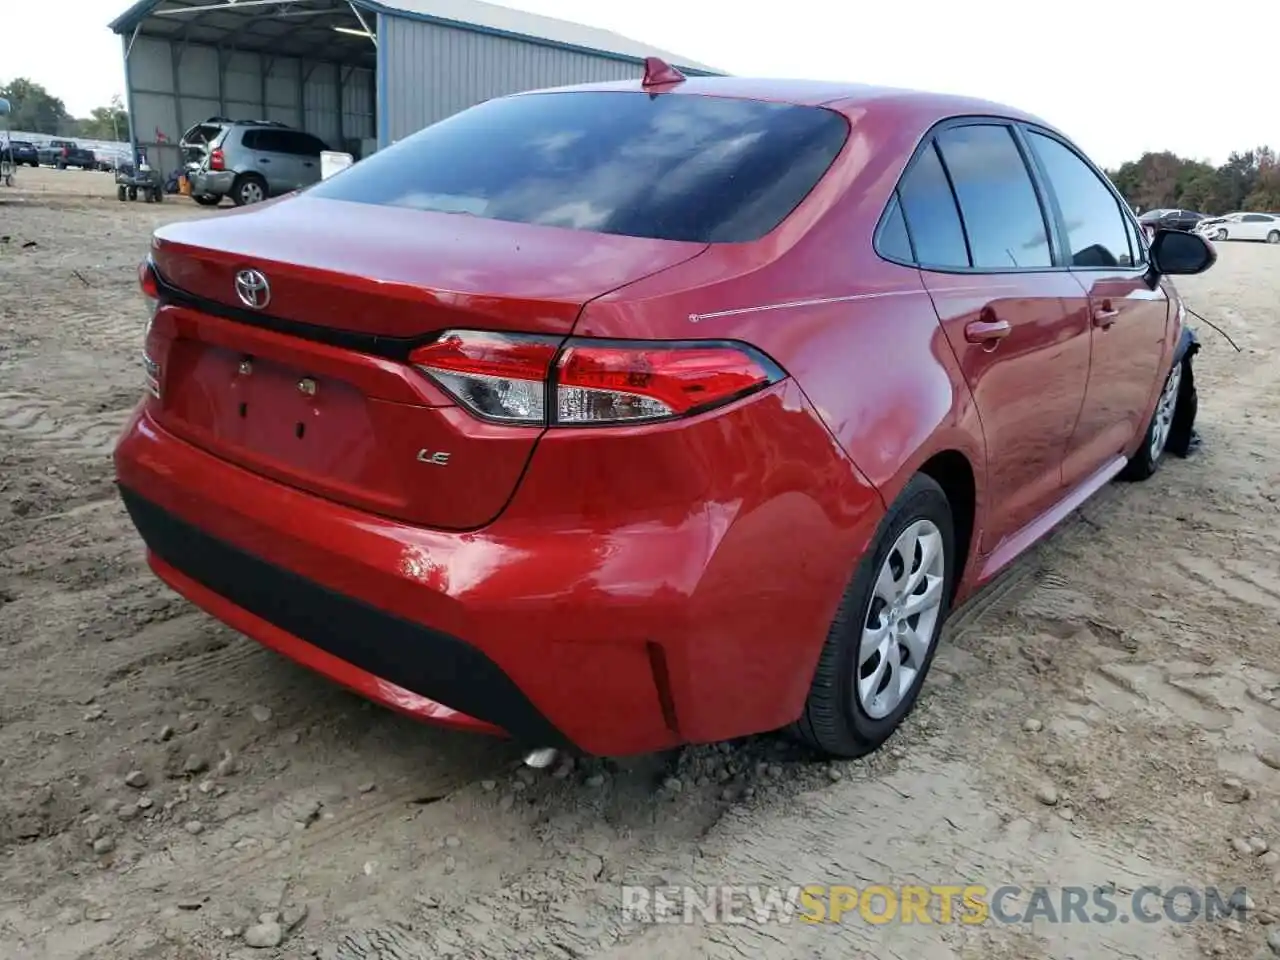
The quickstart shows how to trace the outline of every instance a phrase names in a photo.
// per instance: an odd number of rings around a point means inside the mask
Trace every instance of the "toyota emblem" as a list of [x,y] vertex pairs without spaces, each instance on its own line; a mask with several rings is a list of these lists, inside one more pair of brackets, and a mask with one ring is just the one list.
[[266,307],[270,301],[271,295],[270,286],[264,274],[254,268],[238,271],[235,278],[235,287],[239,300],[251,309],[260,310]]

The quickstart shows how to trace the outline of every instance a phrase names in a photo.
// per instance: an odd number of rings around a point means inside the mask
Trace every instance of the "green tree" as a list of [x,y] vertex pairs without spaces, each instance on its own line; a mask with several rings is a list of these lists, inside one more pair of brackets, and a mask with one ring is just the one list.
[[1280,164],[1275,153],[1271,148],[1264,147],[1256,149],[1257,165],[1257,177],[1252,190],[1245,198],[1243,206],[1252,210],[1280,212]]
[[71,119],[62,100],[53,96],[41,85],[25,78],[16,78],[0,87],[0,96],[9,100],[12,107],[9,123],[12,129],[44,134],[57,135]]
[[1155,208],[1175,208],[1192,209],[1209,214],[1220,214],[1240,210],[1280,212],[1280,163],[1271,147],[1258,147],[1248,151],[1231,153],[1225,163],[1216,168],[1206,163],[1179,157],[1171,152],[1147,153],[1137,160],[1127,162],[1107,174],[1128,202],[1144,211]]
[[103,140],[118,140],[127,139],[129,127],[128,114],[119,95],[114,95],[107,106],[94,108],[89,117],[78,121],[78,135],[88,138]]

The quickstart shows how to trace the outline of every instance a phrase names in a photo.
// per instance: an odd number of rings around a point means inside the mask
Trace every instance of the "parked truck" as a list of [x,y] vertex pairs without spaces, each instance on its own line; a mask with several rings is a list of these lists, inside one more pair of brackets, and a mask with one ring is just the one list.
[[44,166],[53,166],[59,169],[74,167],[87,170],[95,169],[96,159],[92,150],[81,148],[74,141],[55,139],[38,148],[39,163]]

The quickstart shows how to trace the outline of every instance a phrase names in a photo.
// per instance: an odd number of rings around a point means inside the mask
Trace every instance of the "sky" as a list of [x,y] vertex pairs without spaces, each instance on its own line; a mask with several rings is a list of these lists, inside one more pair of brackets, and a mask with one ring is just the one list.
[[[1063,130],[1100,164],[1111,168],[1146,151],[1167,150],[1219,164],[1233,151],[1268,144],[1280,149],[1280,104],[1276,99],[1276,66],[1280,58],[1280,5],[1269,0],[1223,0],[1203,9],[1186,3],[1079,0],[1070,4],[1004,0],[859,2],[855,0],[797,0],[756,4],[734,0],[506,0],[504,5],[604,28],[739,75],[857,81],[977,96],[1025,109]],[[121,43],[106,27],[132,0],[8,0],[0,27],[0,82],[21,75],[42,83],[80,117],[124,90]]]

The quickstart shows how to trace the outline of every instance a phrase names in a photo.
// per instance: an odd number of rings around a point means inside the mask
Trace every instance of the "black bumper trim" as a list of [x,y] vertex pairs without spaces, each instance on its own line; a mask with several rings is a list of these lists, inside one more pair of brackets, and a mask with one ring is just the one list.
[[166,564],[237,606],[324,651],[391,683],[506,730],[515,740],[531,746],[571,747],[567,738],[539,712],[509,676],[478,649],[454,637],[378,609],[362,601],[331,590],[292,571],[285,570],[203,532],[121,485],[120,493],[130,517],[148,548]]

